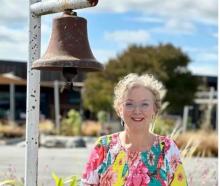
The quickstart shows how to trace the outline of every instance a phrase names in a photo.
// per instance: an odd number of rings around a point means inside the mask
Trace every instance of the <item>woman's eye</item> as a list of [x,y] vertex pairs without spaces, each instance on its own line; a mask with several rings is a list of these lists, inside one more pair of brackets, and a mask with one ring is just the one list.
[[144,107],[146,107],[150,104],[146,103],[143,103],[142,106]]
[[130,103],[127,103],[124,105],[128,106],[132,106],[134,104]]

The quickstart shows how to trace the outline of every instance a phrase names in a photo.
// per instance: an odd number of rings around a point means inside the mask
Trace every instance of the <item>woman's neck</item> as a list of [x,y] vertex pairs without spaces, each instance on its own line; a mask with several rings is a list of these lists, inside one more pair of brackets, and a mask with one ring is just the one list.
[[140,151],[147,150],[151,147],[155,140],[155,135],[154,135],[148,131],[142,132],[144,131],[136,132],[135,133],[126,129],[122,133],[121,131],[120,138],[122,145],[123,146],[127,149],[133,151]]

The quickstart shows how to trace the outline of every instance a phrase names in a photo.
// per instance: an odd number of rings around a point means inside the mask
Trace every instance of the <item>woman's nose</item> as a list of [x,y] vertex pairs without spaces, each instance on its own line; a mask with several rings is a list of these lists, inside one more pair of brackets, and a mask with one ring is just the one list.
[[135,105],[134,108],[133,112],[134,111],[136,113],[141,113],[141,111],[142,111],[140,106],[139,105]]

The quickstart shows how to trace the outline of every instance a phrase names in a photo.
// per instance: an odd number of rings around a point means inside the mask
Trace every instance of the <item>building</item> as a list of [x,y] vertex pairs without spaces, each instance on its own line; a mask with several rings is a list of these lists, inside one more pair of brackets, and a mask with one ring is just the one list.
[[[15,92],[15,120],[22,123],[25,119],[26,109],[26,83],[27,67],[27,63],[23,62],[13,61],[0,60],[0,74],[7,73],[12,73],[16,77],[22,78],[25,83],[18,83],[14,82]],[[41,78],[40,101],[40,113],[42,117],[54,119],[55,118],[54,97],[54,81],[60,82],[60,88],[62,88],[64,81],[61,72],[53,72],[41,71]],[[64,89],[64,91],[59,93],[60,99],[60,114],[65,115],[68,110],[72,109],[80,110],[81,107],[80,102],[81,99],[80,88],[77,90],[70,90]],[[10,83],[2,81],[0,84],[0,119],[9,119],[10,101]],[[82,75],[76,80],[83,79]],[[78,83],[79,87],[83,84]]]
[[[42,116],[51,119],[55,119],[54,88],[54,81],[59,81],[62,85],[64,81],[61,72],[53,72],[41,71],[41,80],[40,103],[40,111]],[[59,94],[60,98],[60,112],[61,116],[65,116],[68,111],[73,108],[79,111],[81,111],[82,106],[80,88],[77,90],[65,90]],[[15,121],[24,121],[26,112],[26,83],[18,83],[15,87]],[[24,62],[0,60],[0,74],[7,73],[12,73],[16,76],[26,80],[27,68],[27,63]],[[9,118],[10,102],[10,94],[9,96],[10,88],[10,83],[2,82],[0,80],[0,118]],[[200,82],[199,91],[209,91],[212,86],[216,92],[217,90],[217,77],[213,76],[196,76]],[[205,105],[200,105],[194,102],[193,107],[195,109],[191,109],[189,114],[191,117],[193,127],[198,128],[201,122],[197,119],[202,117]],[[215,105],[212,110],[212,124],[215,129],[216,126],[215,124],[217,119],[216,115],[217,105]],[[83,77],[81,74],[77,80],[77,81],[82,83]],[[60,89],[62,86],[60,84]]]

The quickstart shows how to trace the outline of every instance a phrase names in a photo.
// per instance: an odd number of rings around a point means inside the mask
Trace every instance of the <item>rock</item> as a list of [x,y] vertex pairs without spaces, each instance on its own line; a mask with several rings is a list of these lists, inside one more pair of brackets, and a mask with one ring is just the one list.
[[74,141],[74,147],[86,147],[86,143],[84,139],[83,138],[79,138],[75,140]]

